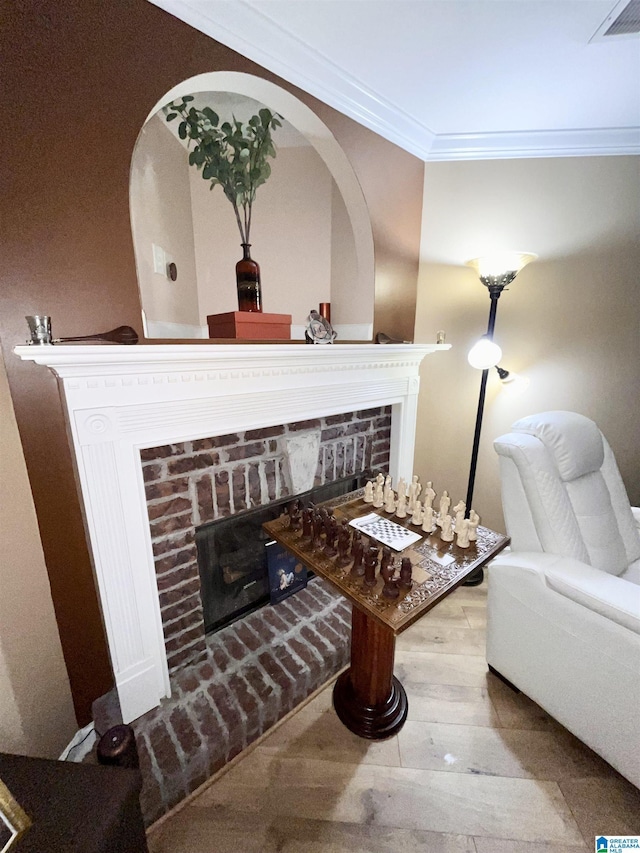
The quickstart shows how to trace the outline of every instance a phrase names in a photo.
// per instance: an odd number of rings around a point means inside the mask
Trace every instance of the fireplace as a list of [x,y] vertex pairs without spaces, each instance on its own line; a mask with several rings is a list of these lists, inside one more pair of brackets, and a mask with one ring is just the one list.
[[391,406],[389,469],[393,477],[412,477],[420,361],[429,353],[448,349],[449,345],[351,345],[309,346],[293,344],[217,345],[199,344],[121,346],[111,345],[18,346],[14,352],[21,358],[49,367],[61,381],[110,654],[124,722],[130,722],[157,705],[171,690],[156,570],[141,457],[145,450],[245,431],[258,430],[382,406]]

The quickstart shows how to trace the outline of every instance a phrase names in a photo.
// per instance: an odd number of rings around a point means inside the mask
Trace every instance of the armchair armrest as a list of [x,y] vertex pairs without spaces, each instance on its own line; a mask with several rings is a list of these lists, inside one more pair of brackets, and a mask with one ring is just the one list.
[[529,552],[512,552],[500,555],[492,562],[491,567],[512,567],[528,573],[537,573],[548,588],[640,635],[640,586],[576,560],[552,554]]

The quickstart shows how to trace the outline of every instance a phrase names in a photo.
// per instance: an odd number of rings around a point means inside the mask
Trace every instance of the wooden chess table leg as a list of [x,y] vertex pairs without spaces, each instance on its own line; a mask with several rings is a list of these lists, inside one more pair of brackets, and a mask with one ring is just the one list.
[[354,606],[352,612],[351,667],[337,679],[333,693],[333,702],[337,715],[346,727],[359,736],[368,739],[383,739],[393,736],[402,728],[407,716],[408,705],[405,691],[400,682],[393,674],[395,647],[395,636],[393,631]]

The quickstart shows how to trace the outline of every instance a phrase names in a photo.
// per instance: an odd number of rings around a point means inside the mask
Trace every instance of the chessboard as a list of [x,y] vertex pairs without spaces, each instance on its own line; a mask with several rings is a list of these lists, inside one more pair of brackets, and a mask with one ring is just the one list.
[[[345,520],[352,529],[360,529],[358,522],[371,525],[369,529],[362,531],[370,546],[380,547],[381,535],[395,534],[401,550],[389,544],[396,552],[393,556],[394,566],[398,567],[403,558],[410,558],[412,570],[410,588],[403,590],[393,602],[383,594],[384,582],[378,572],[374,586],[364,585],[362,577],[353,577],[349,565],[341,566],[337,558],[328,556],[323,548],[304,539],[301,529],[292,527],[288,513],[263,525],[266,532],[311,570],[327,580],[357,607],[393,631],[395,635],[402,632],[456,588],[472,573],[486,564],[509,543],[508,537],[481,526],[477,527],[477,540],[468,548],[460,548],[453,542],[444,542],[437,532],[430,534],[418,533],[419,528],[412,527],[409,519],[403,519],[401,525],[389,520],[381,509],[372,513],[372,506],[363,500],[363,489],[321,504],[341,525]],[[398,534],[395,527],[399,527],[406,533]],[[368,518],[375,514],[379,520]]]
[[348,523],[368,536],[397,551],[401,551],[425,537],[421,535],[374,512],[371,512],[364,516],[352,520]]

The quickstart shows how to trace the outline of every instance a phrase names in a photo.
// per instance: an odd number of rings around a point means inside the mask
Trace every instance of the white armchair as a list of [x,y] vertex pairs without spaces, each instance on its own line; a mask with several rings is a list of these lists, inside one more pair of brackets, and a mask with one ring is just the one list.
[[593,421],[571,412],[549,412],[525,418],[512,425],[513,432],[495,439],[494,446],[500,457],[503,508],[512,548],[493,561],[488,572],[487,659],[490,667],[522,691],[640,788],[640,511],[631,508],[612,451]]

